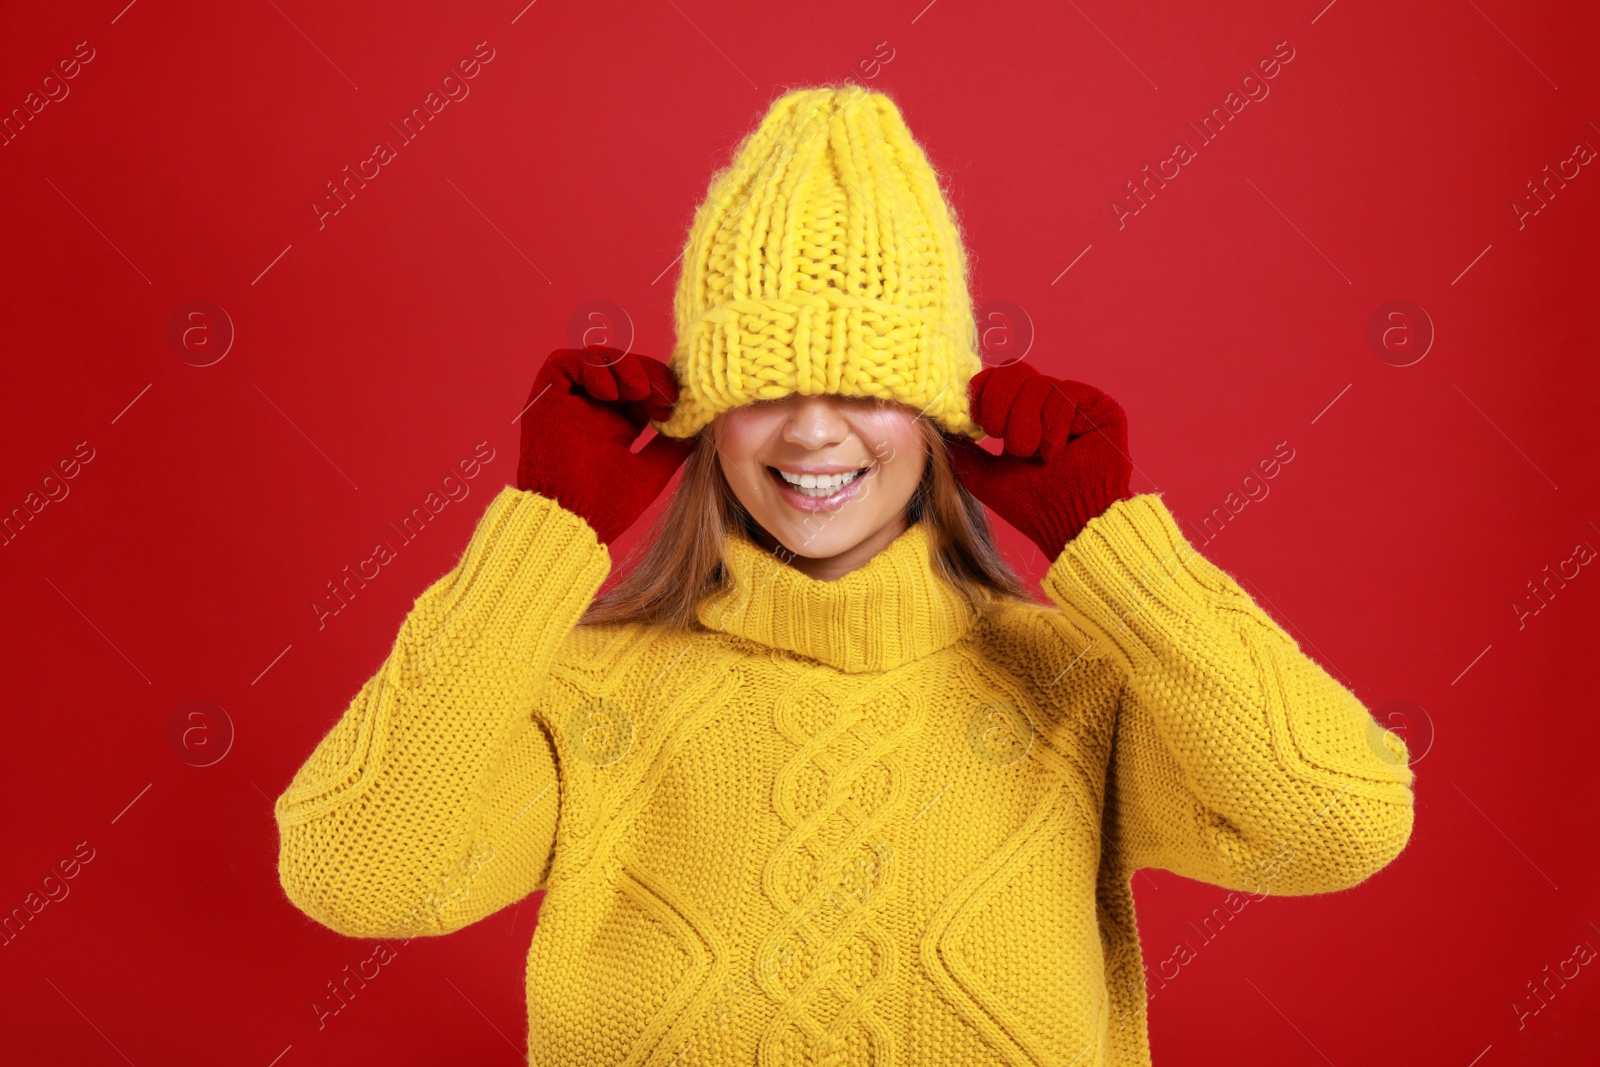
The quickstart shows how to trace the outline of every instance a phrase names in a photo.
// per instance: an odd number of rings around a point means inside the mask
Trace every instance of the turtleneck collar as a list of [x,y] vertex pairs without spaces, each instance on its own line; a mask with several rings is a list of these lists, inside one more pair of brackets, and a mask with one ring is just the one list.
[[932,570],[932,544],[925,525],[914,523],[865,565],[831,582],[813,579],[753,542],[742,530],[731,530],[724,546],[725,588],[699,604],[698,617],[705,626],[814,659],[849,673],[886,671],[936,652],[962,638],[977,616],[971,605]]

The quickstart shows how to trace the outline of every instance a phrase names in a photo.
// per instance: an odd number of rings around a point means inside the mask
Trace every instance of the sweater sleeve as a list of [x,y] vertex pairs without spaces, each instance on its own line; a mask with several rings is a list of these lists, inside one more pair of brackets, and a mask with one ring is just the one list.
[[1229,576],[1189,545],[1158,494],[1143,494],[1117,503],[1087,524],[1051,566],[1042,585],[1058,606],[1070,605],[1098,626],[1126,668],[1107,769],[1105,834],[1133,869],[1149,866],[1252,894],[1310,894],[1352,887],[1385,866],[1406,847],[1413,823],[1412,773],[1403,740],[1379,726],[1357,697],[1326,672]]
[[538,706],[553,656],[610,571],[609,552],[582,518],[542,496],[507,485],[488,505],[457,564],[416,598],[385,661],[311,753],[275,804],[281,885],[291,901],[310,918],[351,937],[404,937],[444,934],[465,927],[544,886],[552,858],[560,795],[555,751]]

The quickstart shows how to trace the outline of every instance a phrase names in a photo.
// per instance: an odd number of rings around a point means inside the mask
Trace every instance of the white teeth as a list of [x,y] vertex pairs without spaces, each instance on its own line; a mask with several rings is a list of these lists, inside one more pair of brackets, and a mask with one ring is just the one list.
[[797,474],[778,469],[779,473],[789,485],[809,497],[821,498],[829,496],[854,480],[861,472],[855,471],[829,475]]

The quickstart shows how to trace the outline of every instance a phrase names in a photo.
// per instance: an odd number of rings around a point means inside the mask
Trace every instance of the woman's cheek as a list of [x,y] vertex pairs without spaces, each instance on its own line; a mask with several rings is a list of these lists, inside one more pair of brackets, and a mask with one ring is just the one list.
[[916,442],[920,437],[915,418],[906,412],[891,410],[867,415],[858,427],[858,433],[880,463],[887,464],[897,455],[913,450]]
[[917,447],[918,442],[909,438],[909,434],[900,433],[884,438],[872,446],[878,462],[882,468],[891,473],[891,481],[898,482],[904,479],[914,484],[921,476],[921,470],[913,470],[914,460],[920,453]]
[[743,468],[755,465],[752,457],[762,441],[773,435],[773,427],[767,424],[777,421],[777,414],[767,415],[759,411],[746,409],[729,414],[717,439],[717,444],[723,455],[730,457],[735,464]]

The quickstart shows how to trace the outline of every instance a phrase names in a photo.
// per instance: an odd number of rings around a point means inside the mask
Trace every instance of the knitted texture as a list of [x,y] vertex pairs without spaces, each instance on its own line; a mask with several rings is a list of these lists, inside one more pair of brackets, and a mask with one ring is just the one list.
[[1106,393],[1085,383],[1048,377],[1024,363],[1014,363],[982,370],[970,383],[974,416],[987,431],[1004,442],[1004,453],[994,457],[962,436],[947,436],[952,461],[960,481],[999,515],[1029,537],[1049,559],[1054,559],[1093,517],[1103,513],[1113,502],[1130,497],[1131,460],[1128,455],[1127,417],[1120,405]]
[[968,262],[957,224],[934,171],[889,96],[854,85],[794,90],[776,99],[757,128],[738,145],[731,163],[714,177],[691,226],[675,296],[676,342],[671,361],[683,393],[671,417],[655,426],[666,436],[691,437],[718,413],[750,402],[793,394],[835,394],[896,400],[930,416],[950,432],[984,436],[968,416],[967,381],[982,367],[967,285]]
[[650,357],[606,347],[583,349],[559,349],[551,353],[536,375],[529,401],[522,412],[517,487],[543,495],[584,519],[603,543],[611,544],[626,531],[660,494],[695,443],[657,434],[637,455],[630,450],[650,417],[669,412],[678,390],[669,367]]
[[1054,605],[989,600],[971,605],[935,578],[925,527],[913,525],[865,566],[831,583],[811,579],[736,534],[726,547],[727,584],[703,604],[698,629],[574,625],[610,569],[609,553],[581,519],[538,494],[508,487],[490,503],[459,564],[418,598],[389,655],[277,799],[282,887],[304,913],[349,936],[396,938],[452,932],[546,888],[527,968],[529,1063],[997,1067],[1020,1064],[1148,1066],[1146,987],[1129,881],[1139,867],[1154,866],[1254,895],[1319,893],[1357,885],[1400,854],[1412,831],[1413,797],[1406,749],[1225,574],[1190,548],[1157,494],[1115,502],[1065,547],[1042,582]]

